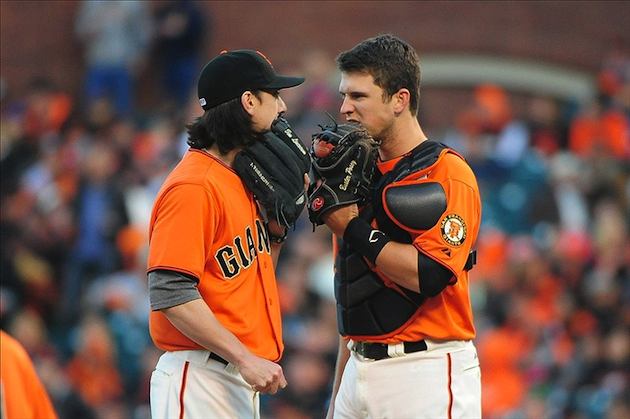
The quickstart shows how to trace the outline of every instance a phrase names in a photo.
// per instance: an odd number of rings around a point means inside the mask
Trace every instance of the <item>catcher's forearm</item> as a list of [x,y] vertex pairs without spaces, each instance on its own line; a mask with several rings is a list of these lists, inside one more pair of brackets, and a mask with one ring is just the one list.
[[419,292],[418,269],[418,250],[412,245],[392,241],[381,231],[373,228],[368,222],[360,218],[356,217],[349,222],[343,234],[343,239],[362,255],[377,266],[379,270],[395,283],[412,291]]
[[414,246],[391,241],[381,249],[382,250],[376,259],[376,265],[381,272],[398,285],[415,292],[419,292],[418,259],[418,251]]

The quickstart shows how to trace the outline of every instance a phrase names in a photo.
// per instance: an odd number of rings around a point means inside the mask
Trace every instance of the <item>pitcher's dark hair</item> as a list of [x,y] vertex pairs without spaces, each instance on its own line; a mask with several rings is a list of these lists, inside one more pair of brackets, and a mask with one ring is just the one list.
[[[234,149],[240,147],[246,147],[250,145],[257,139],[259,134],[255,132],[252,126],[252,122],[251,115],[246,112],[241,103],[241,98],[239,97],[205,111],[203,115],[199,117],[194,121],[186,126],[188,135],[187,143],[192,148],[197,149],[210,148],[216,145],[221,154],[225,154]],[[260,91],[254,91],[253,94],[260,99]]]

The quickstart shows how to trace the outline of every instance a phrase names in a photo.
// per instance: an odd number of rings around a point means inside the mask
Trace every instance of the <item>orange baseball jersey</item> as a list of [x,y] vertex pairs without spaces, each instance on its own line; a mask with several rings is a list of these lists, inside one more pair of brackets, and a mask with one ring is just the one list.
[[[475,331],[469,292],[468,271],[464,269],[469,253],[477,238],[481,220],[481,202],[477,182],[472,170],[461,156],[449,149],[443,149],[435,163],[426,168],[411,174],[395,184],[400,185],[429,182],[440,183],[446,195],[446,209],[436,224],[427,231],[411,231],[414,246],[427,256],[443,265],[453,272],[455,278],[440,294],[425,301],[418,312],[403,326],[388,336],[373,337],[365,336],[350,336],[356,340],[390,343],[405,341],[415,341],[426,338],[437,340],[469,340],[475,337]],[[377,163],[379,171],[384,174],[392,170],[400,158]],[[386,206],[385,210],[391,219],[396,222]],[[420,284],[422,284],[422,272],[419,272]],[[376,272],[383,276],[376,267]]]
[[56,419],[57,415],[46,391],[38,377],[29,355],[19,342],[4,332],[0,330],[0,374],[2,401],[2,418],[7,419]]
[[[198,289],[202,297],[222,325],[229,330],[256,355],[275,361],[280,358],[283,350],[280,309],[274,269],[266,227],[260,218],[256,203],[235,172],[217,158],[203,151],[191,149],[167,178],[157,196],[150,221],[148,271],[159,269],[177,271],[199,279]],[[150,316],[150,335],[158,348],[170,351],[203,349],[176,329],[161,311],[153,311]]]

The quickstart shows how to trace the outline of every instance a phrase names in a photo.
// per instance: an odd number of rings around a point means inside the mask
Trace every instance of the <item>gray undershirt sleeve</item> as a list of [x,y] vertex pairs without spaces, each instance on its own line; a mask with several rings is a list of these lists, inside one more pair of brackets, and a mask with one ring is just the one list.
[[149,295],[151,310],[155,311],[179,305],[202,297],[197,289],[198,279],[183,274],[175,271],[165,270],[155,270],[148,273],[148,281]]

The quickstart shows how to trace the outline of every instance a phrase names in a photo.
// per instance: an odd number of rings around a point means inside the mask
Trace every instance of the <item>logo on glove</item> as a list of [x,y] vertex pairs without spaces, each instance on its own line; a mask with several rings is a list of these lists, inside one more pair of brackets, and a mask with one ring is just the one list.
[[345,176],[343,182],[339,187],[340,190],[345,191],[346,191],[350,183],[351,178],[352,180],[352,175],[353,171],[357,164],[357,160],[352,160],[348,165],[345,170],[345,173],[347,173],[347,176]]
[[317,197],[312,201],[311,205],[311,209],[314,211],[319,211],[322,207],[324,204],[324,199],[321,197]]

